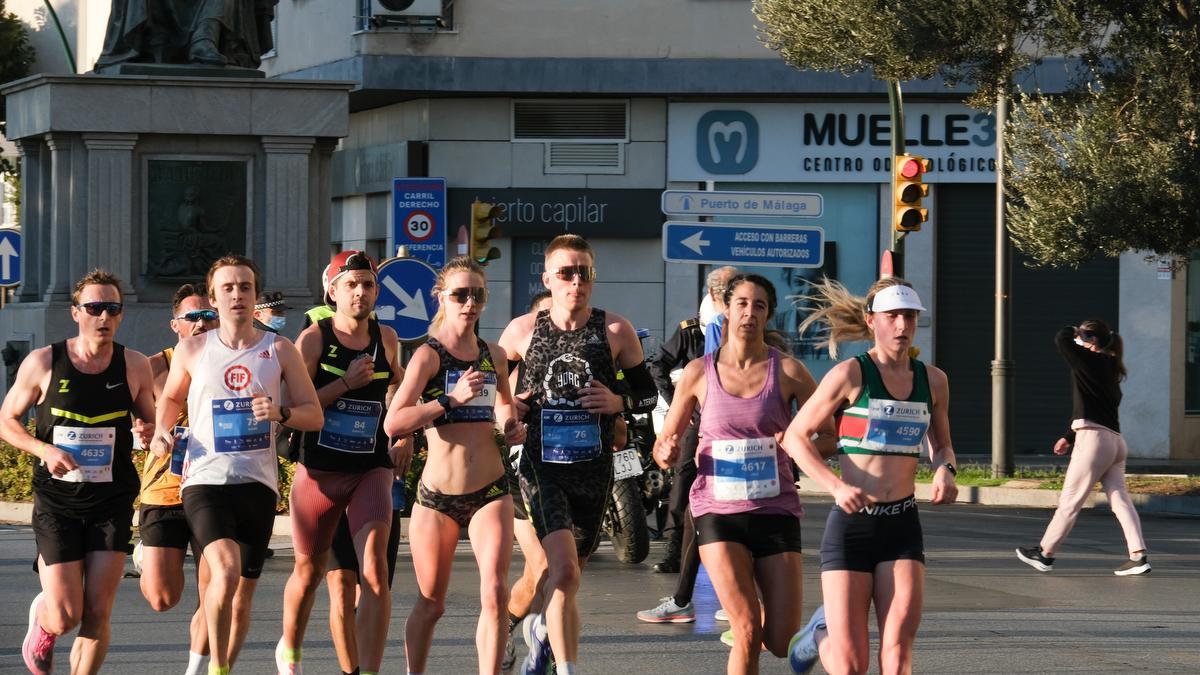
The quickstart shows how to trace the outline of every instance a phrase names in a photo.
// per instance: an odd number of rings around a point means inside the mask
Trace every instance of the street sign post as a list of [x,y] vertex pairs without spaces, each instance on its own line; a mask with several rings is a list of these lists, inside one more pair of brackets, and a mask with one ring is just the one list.
[[825,234],[822,228],[814,226],[786,226],[732,223],[668,221],[664,223],[662,233],[663,259],[669,262],[745,266],[749,265],[814,268],[822,266]]
[[12,229],[0,229],[0,288],[14,287],[21,284],[21,259],[22,239],[20,231]]
[[375,314],[379,321],[393,328],[402,342],[421,340],[427,335],[430,321],[437,309],[437,304],[431,294],[437,277],[437,271],[428,264],[415,258],[394,258],[383,263],[378,270],[379,295],[376,303]]
[[701,216],[745,215],[775,217],[799,217],[810,218],[821,217],[823,210],[823,195],[812,193],[793,193],[702,191],[667,190],[662,193],[662,212],[669,215]]
[[392,250],[401,245],[406,246],[410,256],[424,261],[437,268],[444,266],[446,259],[447,231],[446,218],[446,180],[442,178],[395,178],[393,182]]

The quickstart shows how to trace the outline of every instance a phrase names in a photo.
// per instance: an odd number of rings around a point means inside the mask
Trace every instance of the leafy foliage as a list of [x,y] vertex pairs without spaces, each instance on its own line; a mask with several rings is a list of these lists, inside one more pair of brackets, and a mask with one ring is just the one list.
[[[1128,250],[1148,250],[1184,261],[1200,243],[1200,163],[1200,25],[1197,20],[1197,0],[904,0],[756,0],[754,7],[764,42],[795,67],[855,73],[870,69],[877,77],[904,81],[940,75],[948,83],[972,86],[968,104],[991,108],[1000,93],[1017,94],[1006,136],[1008,223],[1015,244],[1038,265],[1076,266],[1096,256],[1116,256]],[[1067,93],[1051,97],[1035,92],[1015,93],[1021,70],[1048,54],[1072,56]]]
[[[0,0],[0,84],[23,77],[28,74],[35,57],[34,49],[24,26],[15,15],[6,11],[4,0]],[[6,114],[4,97],[0,95],[0,135],[4,134]],[[4,175],[16,171],[7,160],[0,159],[0,179],[4,179]]]

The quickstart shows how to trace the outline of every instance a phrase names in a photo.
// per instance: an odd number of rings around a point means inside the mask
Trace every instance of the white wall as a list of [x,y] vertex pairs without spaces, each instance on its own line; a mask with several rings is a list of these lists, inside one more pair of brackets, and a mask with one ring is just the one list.
[[1122,384],[1123,397],[1120,412],[1121,428],[1132,456],[1165,459],[1171,457],[1172,445],[1182,443],[1183,393],[1183,373],[1181,368],[1172,368],[1172,364],[1182,363],[1184,279],[1159,280],[1154,266],[1145,263],[1145,252],[1129,252],[1120,257],[1119,332],[1123,338],[1128,377]]

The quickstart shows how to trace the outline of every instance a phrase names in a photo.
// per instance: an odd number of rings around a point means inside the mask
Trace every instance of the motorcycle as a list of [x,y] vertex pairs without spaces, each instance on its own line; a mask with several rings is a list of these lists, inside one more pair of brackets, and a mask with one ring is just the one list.
[[[658,528],[653,534],[659,538],[664,527],[670,486],[671,471],[659,468],[652,457],[655,438],[653,426],[649,415],[624,413],[623,417],[628,431],[628,438],[625,449],[614,453],[614,471],[611,498],[606,509],[602,527],[612,543],[617,559],[626,564],[638,564],[647,557],[652,533],[647,521],[647,513],[654,513]],[[638,336],[643,342],[651,334],[644,329],[638,329]]]

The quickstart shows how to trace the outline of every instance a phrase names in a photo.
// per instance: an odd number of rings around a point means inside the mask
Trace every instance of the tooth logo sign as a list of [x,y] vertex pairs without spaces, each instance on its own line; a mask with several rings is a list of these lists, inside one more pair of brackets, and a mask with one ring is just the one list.
[[754,116],[747,112],[738,110],[712,110],[702,115],[697,125],[697,161],[706,172],[714,174],[745,174],[752,170],[757,163],[759,151],[759,126]]

